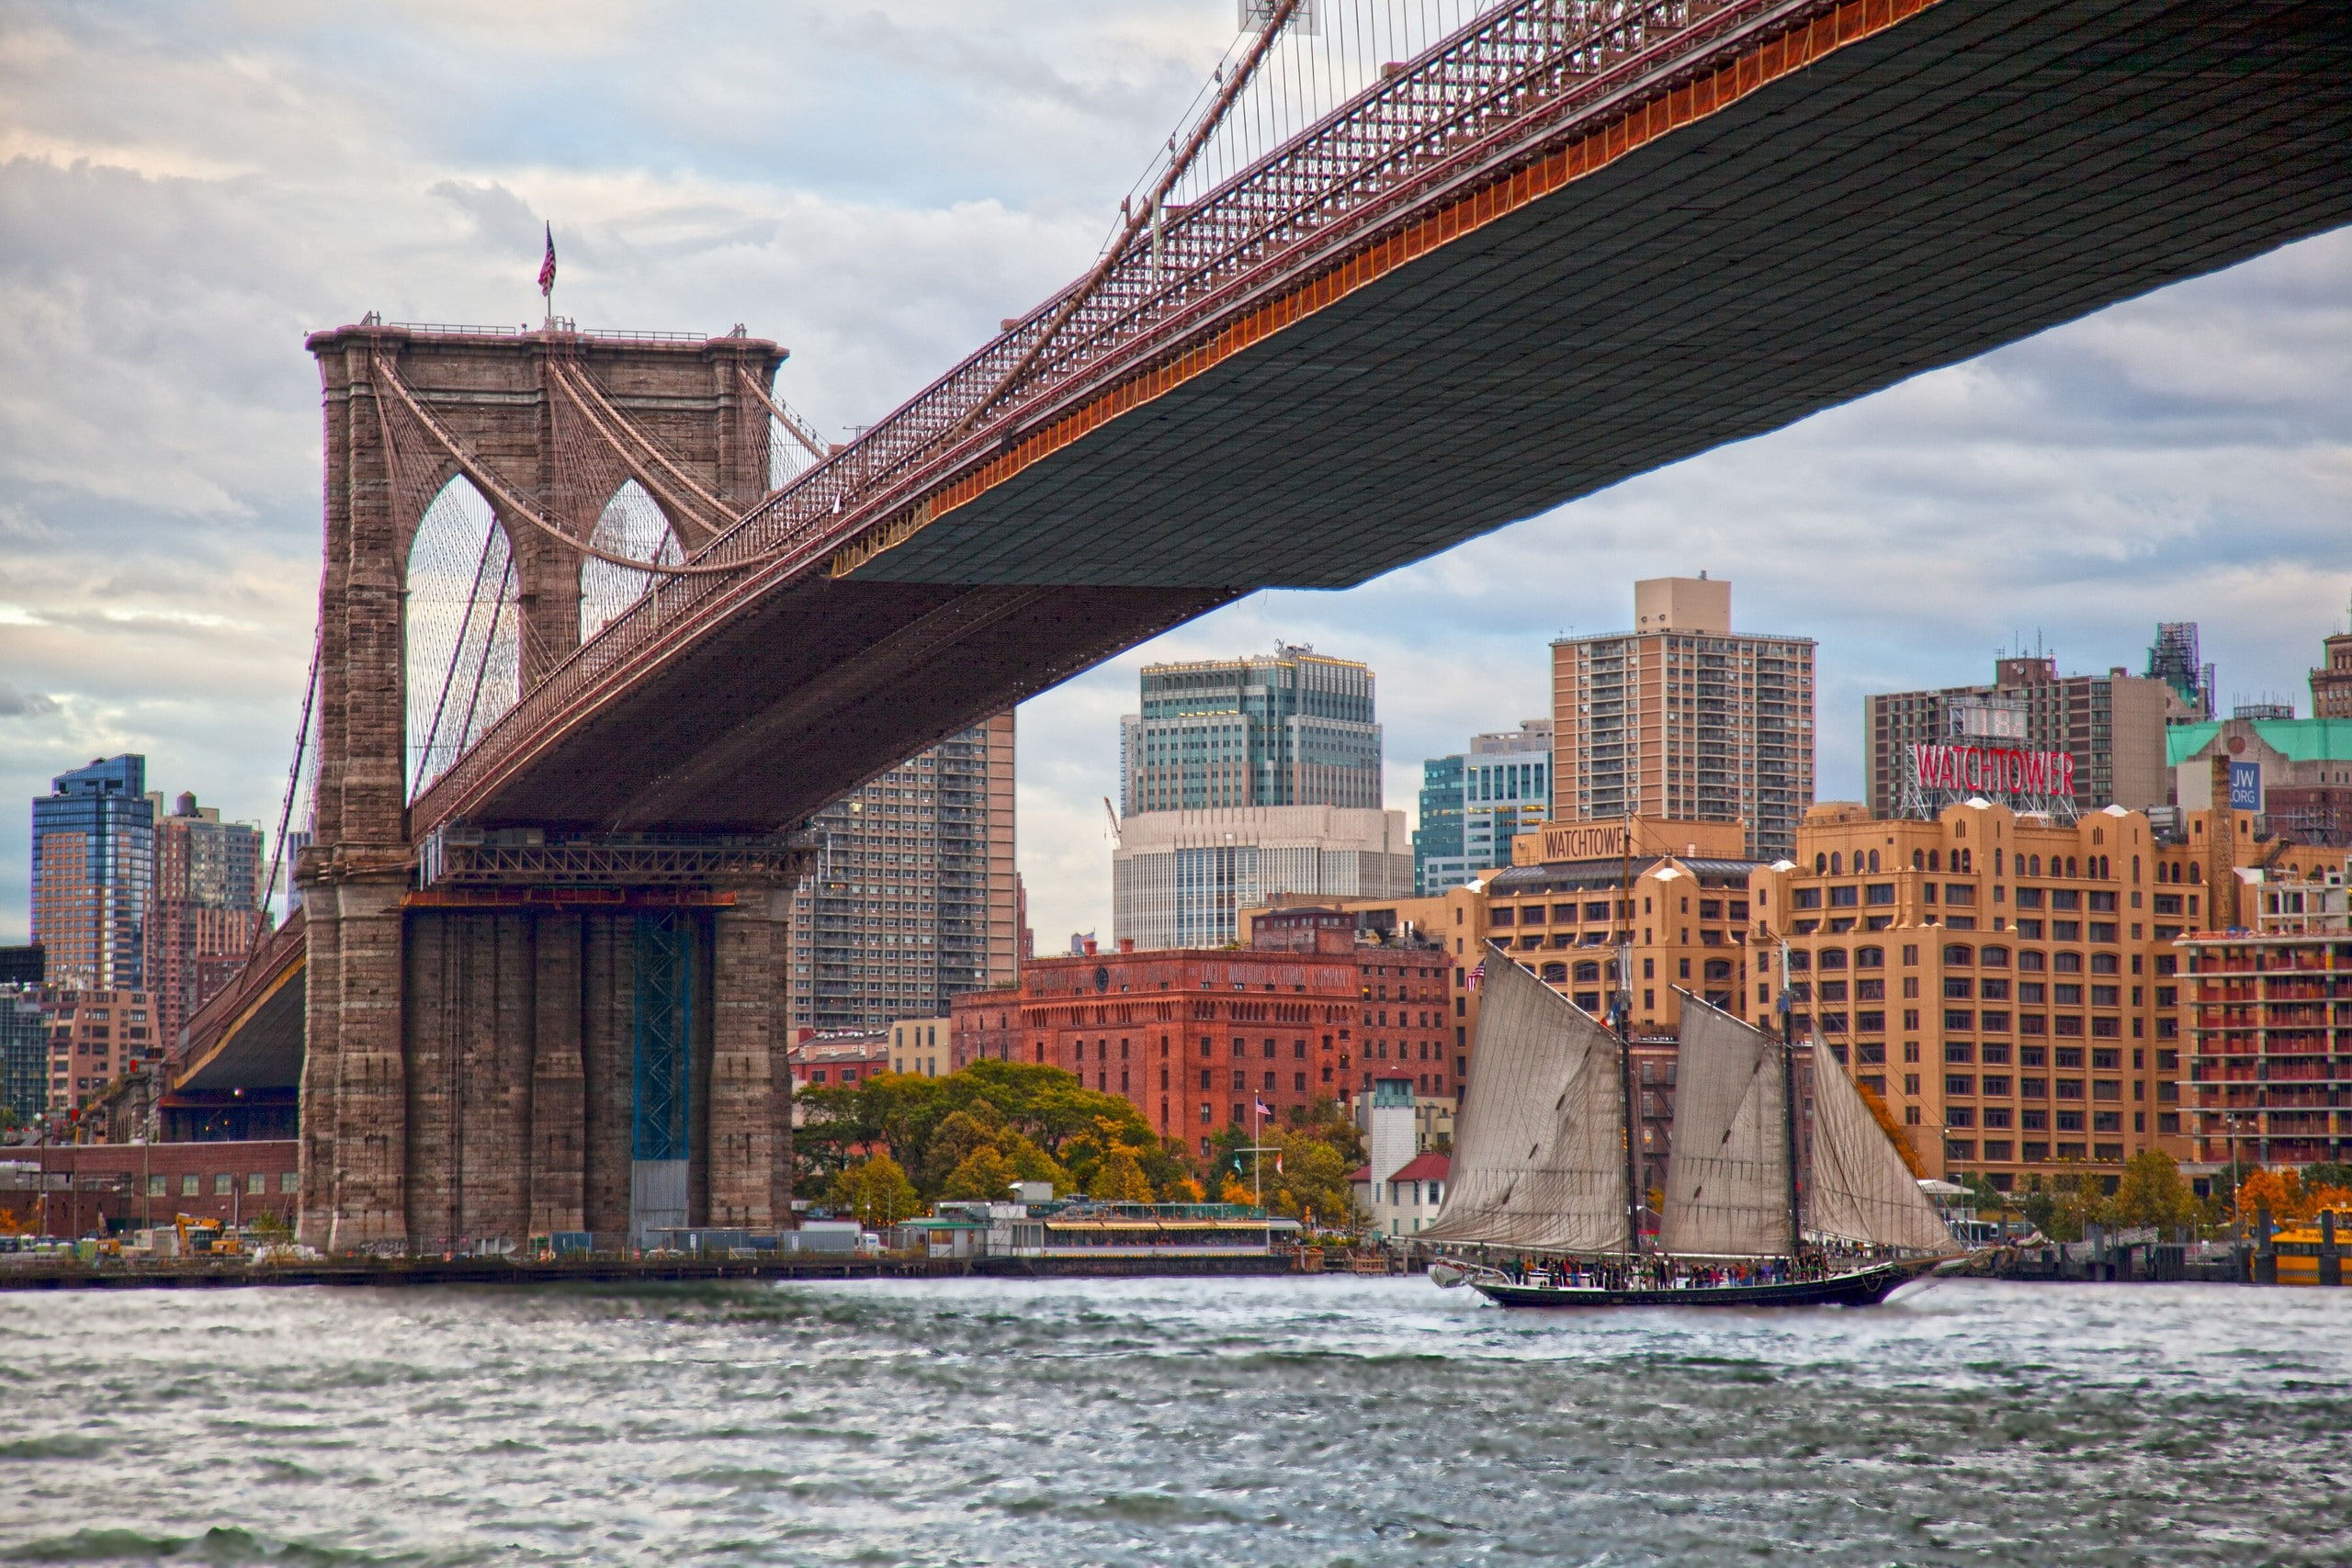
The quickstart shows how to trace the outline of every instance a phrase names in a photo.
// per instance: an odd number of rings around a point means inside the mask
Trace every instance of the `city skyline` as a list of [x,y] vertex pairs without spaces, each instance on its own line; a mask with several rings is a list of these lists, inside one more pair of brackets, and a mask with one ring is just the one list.
[[[11,77],[0,200],[47,215],[9,257],[0,376],[55,389],[0,419],[10,491],[0,520],[0,788],[24,800],[87,758],[132,751],[232,816],[273,826],[311,627],[318,525],[316,390],[299,337],[377,307],[396,319],[506,321],[534,314],[541,221],[553,219],[564,263],[559,306],[591,325],[723,328],[738,318],[794,345],[782,389],[832,434],[876,414],[1084,265],[1108,213],[1230,37],[1229,5],[1175,0],[1104,14],[1075,5],[923,13],[876,31],[714,13],[659,37],[582,20],[550,57],[537,28],[491,18],[374,18],[338,28],[35,10]],[[1110,923],[1100,796],[1116,792],[1116,728],[1141,664],[1306,642],[1383,671],[1387,801],[1409,811],[1421,759],[1544,710],[1550,637],[1619,627],[1626,583],[1704,570],[1741,583],[1743,619],[1819,641],[1819,795],[1860,797],[1863,694],[1975,680],[1996,646],[2044,640],[2067,669],[2139,668],[2154,622],[2199,620],[2222,700],[2300,691],[2319,637],[2339,626],[2347,571],[2335,543],[2352,491],[2352,320],[2342,305],[2352,237],[2338,232],[2132,303],[1765,436],[1655,473],[1343,594],[1263,593],[1157,640],[1023,707],[1022,863],[1041,941]],[[620,143],[582,119],[599,80],[707,57],[715,30],[751,63],[709,87],[705,115],[641,118]],[[24,941],[28,843],[0,835],[0,940]],[[979,39],[1002,72],[933,47],[941,31]],[[919,94],[956,112],[916,120],[876,109]],[[358,47],[388,64],[354,92],[342,62]],[[467,51],[413,49],[428,25],[463,30]],[[249,70],[282,92],[222,96],[220,82]]]

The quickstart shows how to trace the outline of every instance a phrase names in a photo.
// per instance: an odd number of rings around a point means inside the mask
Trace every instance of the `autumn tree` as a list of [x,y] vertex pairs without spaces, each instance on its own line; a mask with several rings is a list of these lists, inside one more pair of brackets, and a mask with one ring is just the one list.
[[868,1228],[878,1229],[922,1213],[922,1198],[898,1162],[887,1154],[877,1154],[838,1173],[827,1190],[828,1202],[837,1211],[848,1213]]
[[1012,1185],[1021,1179],[1014,1168],[992,1144],[983,1144],[973,1149],[945,1179],[940,1190],[941,1199],[998,1202],[1010,1201]]
[[1097,1163],[1088,1187],[1089,1195],[1102,1201],[1148,1203],[1154,1201],[1154,1191],[1133,1148],[1121,1145],[1113,1146]]
[[2190,1224],[2195,1218],[2196,1198],[2171,1156],[2158,1150],[2146,1150],[2125,1165],[2112,1202],[2116,1223],[2122,1226],[2155,1226],[2166,1233]]

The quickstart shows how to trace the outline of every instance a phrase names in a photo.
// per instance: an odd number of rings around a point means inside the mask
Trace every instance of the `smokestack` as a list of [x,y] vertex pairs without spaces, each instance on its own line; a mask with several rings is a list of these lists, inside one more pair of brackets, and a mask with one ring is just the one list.
[[2235,875],[2237,812],[2231,806],[2230,762],[2227,755],[2217,749],[2211,761],[2211,803],[2209,852],[2208,923],[2212,930],[2226,931],[2238,928],[2238,880]]

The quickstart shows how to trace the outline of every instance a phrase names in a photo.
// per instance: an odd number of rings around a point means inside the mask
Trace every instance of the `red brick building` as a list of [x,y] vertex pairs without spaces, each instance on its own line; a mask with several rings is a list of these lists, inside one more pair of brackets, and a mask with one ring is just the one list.
[[66,1237],[171,1224],[178,1214],[217,1218],[228,1224],[247,1224],[266,1214],[291,1224],[299,1203],[297,1140],[124,1145],[0,1145],[0,1208],[14,1212],[19,1224],[37,1227],[46,1221],[46,1235]]
[[1308,906],[1262,918],[1250,949],[1091,952],[1025,962],[1016,988],[969,993],[955,998],[951,1060],[956,1068],[983,1058],[1049,1064],[1074,1073],[1091,1089],[1125,1095],[1161,1135],[1205,1143],[1219,1126],[1249,1122],[1260,1100],[1278,1116],[1324,1097],[1346,1105],[1378,1077],[1413,1077],[1422,1094],[1458,1094],[1462,1065],[1447,1055],[1453,971],[1436,946],[1359,939],[1353,914]]
[[871,1031],[819,1032],[804,1031],[800,1040],[787,1055],[795,1089],[852,1087],[889,1069],[889,1042],[887,1031]]

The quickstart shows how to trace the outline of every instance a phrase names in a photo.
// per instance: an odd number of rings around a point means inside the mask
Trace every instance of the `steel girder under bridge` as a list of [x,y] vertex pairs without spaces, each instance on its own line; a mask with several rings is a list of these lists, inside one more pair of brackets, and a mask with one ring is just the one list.
[[1151,244],[1133,243],[695,557],[741,571],[671,579],[556,669],[415,804],[419,829],[443,822],[761,829],[789,823],[922,746],[1202,611],[1261,586],[1343,587],[1662,464],[1737,439],[2352,218],[2352,28],[2326,0],[1733,0],[1725,5],[1521,0],[1402,68],[1281,152],[1188,207],[1151,214]]

